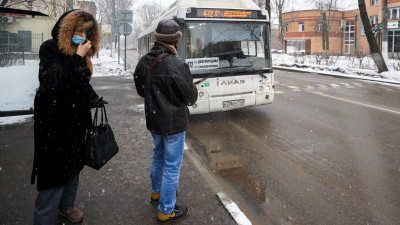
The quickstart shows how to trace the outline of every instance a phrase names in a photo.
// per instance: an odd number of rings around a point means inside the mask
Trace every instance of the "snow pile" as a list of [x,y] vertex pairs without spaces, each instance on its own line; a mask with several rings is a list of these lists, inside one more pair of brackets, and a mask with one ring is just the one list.
[[117,54],[114,54],[113,57],[110,57],[111,53],[111,50],[105,50],[101,49],[98,57],[94,56],[92,59],[92,62],[94,66],[94,72],[93,76],[95,77],[110,76],[130,76],[132,75],[129,70],[124,70],[123,60],[121,58],[120,61],[121,65],[118,64],[118,59]]
[[0,111],[21,110],[29,110],[33,105],[33,101],[36,91],[39,86],[38,74],[39,68],[39,61],[35,60],[25,60],[25,65],[12,66],[8,67],[0,67]]
[[372,58],[368,56],[364,57],[342,56],[332,56],[325,58],[320,55],[299,55],[277,54],[272,54],[273,66],[275,67],[292,68],[296,68],[302,71],[313,72],[319,72],[323,71],[333,75],[339,75],[353,77],[358,77],[362,78],[369,77],[385,80],[390,80],[400,82],[400,71],[396,71],[398,61],[391,59],[388,64],[389,70],[390,71],[382,73],[378,73],[374,62]]

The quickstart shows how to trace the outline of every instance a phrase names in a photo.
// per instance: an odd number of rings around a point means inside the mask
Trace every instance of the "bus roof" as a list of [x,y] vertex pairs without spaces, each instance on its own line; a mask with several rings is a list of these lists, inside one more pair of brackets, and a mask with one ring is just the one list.
[[175,6],[179,7],[184,6],[188,7],[205,8],[221,8],[242,9],[247,9],[260,10],[260,8],[251,0],[177,0],[166,9],[175,7]]
[[212,8],[227,9],[250,10],[262,10],[251,0],[177,0],[174,2],[159,14],[156,19],[152,23],[152,25],[143,31],[139,34],[139,38],[153,31],[156,27],[160,20],[165,19],[171,19],[175,16],[178,16],[180,11],[184,9],[185,13],[187,9],[194,8]]

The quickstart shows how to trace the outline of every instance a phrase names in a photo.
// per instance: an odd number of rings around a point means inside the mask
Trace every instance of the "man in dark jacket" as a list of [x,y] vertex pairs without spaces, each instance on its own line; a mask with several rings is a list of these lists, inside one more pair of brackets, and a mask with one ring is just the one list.
[[178,186],[180,169],[183,157],[185,135],[185,131],[188,127],[189,121],[189,111],[187,106],[192,105],[197,101],[197,89],[193,83],[193,78],[190,72],[188,65],[178,56],[176,48],[182,35],[178,23],[173,20],[163,20],[159,22],[153,37],[155,43],[151,51],[140,59],[134,73],[134,77],[137,93],[145,99],[145,107],[146,125],[153,137],[155,146],[151,168],[152,190],[151,197],[151,201],[155,202],[159,202],[158,211],[158,223],[165,223],[182,219],[188,215],[189,209],[182,205],[175,205],[176,201],[176,194]]
[[[91,122],[90,111],[90,103],[99,98],[89,83],[92,72],[92,66],[90,58],[98,51],[100,42],[100,33],[98,24],[92,14],[81,10],[73,10],[62,15],[52,30],[52,39],[46,41],[41,45],[39,54],[40,60],[39,77],[40,85],[35,97],[34,108],[34,138],[35,150],[31,184],[35,182],[36,176],[38,193],[36,200],[34,215],[34,224],[48,225],[56,223],[57,213],[75,224],[83,220],[83,212],[74,206],[79,179],[79,172],[84,167],[83,154],[86,131]],[[86,39],[86,44],[82,41]]]

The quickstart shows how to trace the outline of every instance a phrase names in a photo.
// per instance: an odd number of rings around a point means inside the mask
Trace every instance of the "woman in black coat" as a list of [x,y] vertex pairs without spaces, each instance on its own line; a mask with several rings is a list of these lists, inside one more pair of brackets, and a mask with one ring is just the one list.
[[90,107],[92,103],[99,99],[89,82],[92,74],[92,65],[90,57],[96,54],[99,48],[100,38],[99,26],[92,14],[81,10],[73,10],[63,14],[52,30],[52,39],[46,41],[41,45],[39,54],[40,58],[39,77],[40,85],[35,97],[34,110],[34,132],[35,152],[31,183],[33,184],[37,175],[37,184],[38,194],[35,205],[34,224],[56,224],[57,213],[75,223],[82,221],[83,217],[83,212],[76,208],[74,204],[79,178],[79,173],[83,167],[83,153],[86,131],[89,127],[91,122]]

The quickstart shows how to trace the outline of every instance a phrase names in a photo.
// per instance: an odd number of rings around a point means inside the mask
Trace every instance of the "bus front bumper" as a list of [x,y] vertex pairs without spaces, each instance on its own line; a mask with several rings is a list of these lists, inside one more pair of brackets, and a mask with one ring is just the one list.
[[260,93],[256,93],[252,92],[254,93],[249,93],[238,95],[217,96],[211,97],[204,99],[199,98],[195,104],[189,107],[190,113],[193,114],[199,114],[211,112],[226,111],[251,106],[269,104],[273,102],[274,96],[273,92]]

